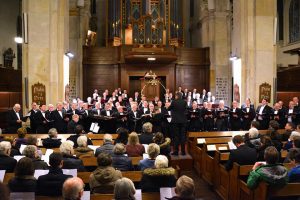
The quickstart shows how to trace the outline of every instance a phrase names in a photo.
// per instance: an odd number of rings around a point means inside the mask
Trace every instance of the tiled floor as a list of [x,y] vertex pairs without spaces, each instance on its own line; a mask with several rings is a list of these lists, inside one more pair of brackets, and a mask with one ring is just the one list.
[[191,177],[194,181],[195,184],[196,198],[200,200],[221,200],[216,193],[212,190],[208,184],[193,171],[182,171],[182,173],[180,174],[185,175]]

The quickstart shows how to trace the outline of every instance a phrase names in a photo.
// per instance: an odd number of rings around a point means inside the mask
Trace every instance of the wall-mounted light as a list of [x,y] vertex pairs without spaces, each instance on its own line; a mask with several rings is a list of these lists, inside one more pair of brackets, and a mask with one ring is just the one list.
[[17,44],[19,44],[23,43],[23,38],[18,36],[19,37],[15,37],[14,40]]
[[74,56],[74,54],[68,51],[69,52],[67,52],[64,54],[70,58],[73,58]]
[[154,57],[150,57],[146,59],[149,61],[155,61],[157,59]]

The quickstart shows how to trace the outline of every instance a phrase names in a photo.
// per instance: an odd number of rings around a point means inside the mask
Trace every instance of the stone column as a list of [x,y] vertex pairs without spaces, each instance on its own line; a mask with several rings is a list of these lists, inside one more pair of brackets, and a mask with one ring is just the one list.
[[[28,14],[28,43],[23,45],[23,66],[22,75],[23,79],[28,77],[28,100],[30,105],[32,98],[31,86],[36,83],[39,82],[46,86],[46,104],[52,103],[55,104],[58,100],[60,101],[64,100],[64,86],[63,59],[65,51],[68,50],[69,40],[69,11],[68,6],[69,8],[68,0],[23,0],[22,11]],[[25,86],[23,81],[23,107],[25,107]]]
[[274,19],[276,15],[276,1],[270,0],[235,0],[233,6],[234,12],[233,20],[234,28],[232,38],[232,49],[236,50],[236,54],[242,59],[242,82],[241,97],[243,102],[248,96],[256,106],[259,104],[259,85],[265,82],[271,85],[272,91],[271,104],[273,104],[274,91],[274,79],[276,76],[276,48],[274,44]]

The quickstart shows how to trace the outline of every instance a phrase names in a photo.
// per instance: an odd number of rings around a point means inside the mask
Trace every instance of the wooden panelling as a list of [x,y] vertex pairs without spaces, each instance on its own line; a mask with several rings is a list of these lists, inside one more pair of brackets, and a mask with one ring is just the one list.
[[83,81],[84,85],[83,92],[84,99],[85,99],[89,96],[92,96],[94,89],[98,89],[101,93],[102,92],[106,89],[110,91],[112,91],[119,86],[119,78],[118,73],[119,75],[118,65],[100,64],[84,64],[83,67]]
[[83,64],[115,64],[119,62],[120,58],[120,48],[118,47],[103,48],[95,47],[84,47],[83,50]]
[[179,48],[175,50],[178,57],[177,63],[179,64],[188,65],[210,65],[209,54],[209,48]]
[[300,92],[300,83],[299,79],[300,71],[300,66],[296,67],[292,67],[285,70],[279,71],[277,74],[277,91],[283,92],[282,91],[288,92],[286,91],[293,92]]
[[283,101],[285,106],[288,106],[289,102],[290,101],[291,101],[293,97],[299,97],[300,99],[300,91],[298,92],[292,92],[288,91],[286,92],[277,92],[277,101],[279,101],[279,100]]
[[177,65],[176,68],[176,89],[179,85],[180,86],[184,89],[185,88],[191,89],[195,88],[199,91],[202,91],[202,89],[209,89],[209,65]]

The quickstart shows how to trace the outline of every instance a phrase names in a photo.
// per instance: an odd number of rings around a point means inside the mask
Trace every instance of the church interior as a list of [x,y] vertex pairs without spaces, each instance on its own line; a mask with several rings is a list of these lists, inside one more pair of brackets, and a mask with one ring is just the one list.
[[[36,148],[58,153],[60,148],[45,148],[42,143],[52,128],[56,128],[62,143],[75,133],[78,125],[82,125],[85,133],[95,149],[105,145],[108,133],[116,148],[120,129],[126,129],[130,138],[135,132],[144,134],[147,122],[151,124],[151,141],[160,131],[165,139],[170,137],[170,151],[166,155],[170,167],[176,171],[176,184],[161,187],[157,192],[143,190],[146,172],[137,167],[122,171],[121,176],[129,178],[135,185],[135,195],[124,199],[160,199],[167,197],[174,199],[297,199],[300,195],[300,167],[298,171],[298,182],[288,182],[280,189],[272,188],[271,183],[264,179],[256,188],[250,186],[251,171],[260,171],[254,163],[239,164],[239,159],[235,160],[232,149],[238,150],[241,145],[251,144],[257,151],[255,161],[268,163],[266,156],[270,150],[265,142],[269,138],[279,157],[277,161],[289,171],[300,166],[300,154],[294,153],[290,159],[291,148],[300,148],[300,108],[298,104],[300,96],[300,0],[0,0],[0,6],[0,122],[0,170],[7,170],[0,179],[5,184],[17,174],[1,166],[2,142],[20,139],[20,129],[25,129],[28,137],[35,137],[38,144]],[[75,174],[86,184],[83,190],[91,192],[82,199],[118,199],[116,189],[104,194],[93,193],[90,175],[100,163],[93,154],[92,158],[81,158],[86,170]],[[184,130],[180,133],[182,122],[175,122],[178,98],[186,104],[184,112],[178,113],[185,116]],[[193,179],[193,195],[184,197],[178,190],[190,181],[186,176]],[[258,131],[258,147],[251,140],[252,127]],[[62,126],[50,112],[56,111],[63,119]],[[35,191],[34,199],[58,199],[58,197],[43,197]],[[142,155],[132,159],[132,163],[139,164]],[[278,135],[280,146],[276,146],[274,131]],[[9,118],[10,111],[14,111],[14,121]],[[16,156],[23,156],[19,145]],[[42,119],[35,117],[39,111]],[[243,157],[250,156],[250,149]],[[170,188],[166,193],[161,188]],[[64,187],[60,193],[64,195]]]

